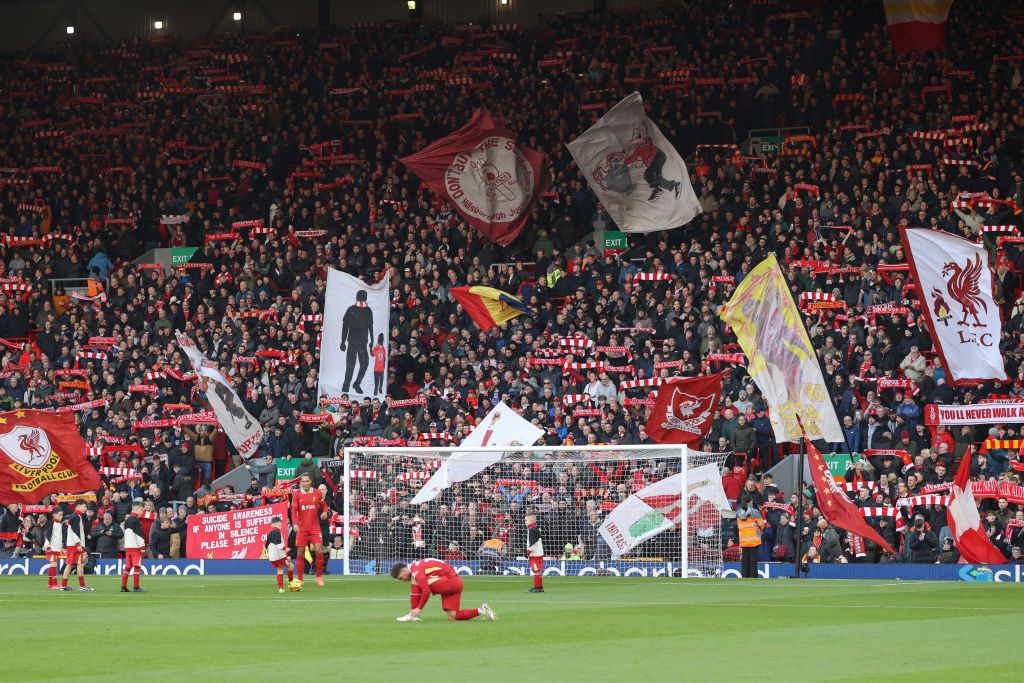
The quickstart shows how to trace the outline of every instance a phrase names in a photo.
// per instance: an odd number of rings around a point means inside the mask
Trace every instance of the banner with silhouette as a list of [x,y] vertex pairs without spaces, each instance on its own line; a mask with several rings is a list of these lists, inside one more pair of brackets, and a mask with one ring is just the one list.
[[1001,335],[1000,310],[993,297],[993,274],[985,247],[944,232],[927,229],[901,227],[900,232],[925,319],[941,361],[953,386],[972,385],[988,380],[1003,381],[1007,379],[999,346]]
[[385,399],[390,331],[390,276],[386,275],[381,281],[373,285],[368,285],[359,279],[331,268],[328,272],[325,308],[320,349],[319,396],[328,399],[360,400],[367,398]]

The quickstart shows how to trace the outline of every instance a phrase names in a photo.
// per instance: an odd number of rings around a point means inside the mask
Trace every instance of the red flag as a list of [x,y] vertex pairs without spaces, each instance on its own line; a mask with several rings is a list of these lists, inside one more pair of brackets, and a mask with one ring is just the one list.
[[663,380],[656,395],[656,399],[645,429],[648,435],[658,443],[671,443],[697,446],[700,440],[710,429],[719,400],[725,372],[712,375],[694,378],[671,378]]
[[72,412],[54,412],[38,410],[19,410],[0,414],[0,500],[4,503],[16,503],[34,504],[50,493],[82,493],[99,489],[103,486],[98,475],[87,459],[87,445],[80,435]]
[[889,552],[896,554],[889,545],[864,518],[857,507],[837,484],[821,454],[810,441],[805,439],[807,446],[807,456],[819,509],[828,522],[855,534],[871,540]]
[[496,122],[489,111],[479,107],[465,126],[416,153],[399,160],[426,183],[434,193],[447,199],[466,221],[493,242],[504,246],[509,244],[517,237],[540,195],[548,190],[551,180],[550,175],[544,167],[546,156],[542,152],[517,145],[513,132],[503,124]]
[[990,542],[984,529],[977,509],[970,479],[970,452],[962,458],[953,486],[947,508],[947,521],[954,536],[956,545],[963,559],[972,564],[1004,564],[1007,560]]

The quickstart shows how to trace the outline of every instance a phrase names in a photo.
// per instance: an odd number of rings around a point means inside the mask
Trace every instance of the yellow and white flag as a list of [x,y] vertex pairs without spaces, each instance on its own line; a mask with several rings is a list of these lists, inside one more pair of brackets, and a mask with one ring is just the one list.
[[736,289],[731,299],[720,311],[720,317],[730,325],[748,359],[748,370],[770,407],[770,418],[777,442],[798,442],[802,435],[800,421],[809,438],[834,443],[844,443],[844,435],[831,402],[818,361],[785,278],[774,255],[770,255],[750,272]]

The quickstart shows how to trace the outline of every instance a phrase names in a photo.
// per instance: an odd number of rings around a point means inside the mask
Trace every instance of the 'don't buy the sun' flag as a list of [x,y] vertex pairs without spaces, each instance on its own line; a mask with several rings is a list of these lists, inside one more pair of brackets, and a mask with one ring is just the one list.
[[483,330],[487,330],[528,312],[528,308],[520,299],[495,288],[484,286],[472,286],[468,287],[454,287],[450,291],[455,298],[477,325]]
[[954,0],[883,0],[887,26],[891,41],[896,52],[925,51],[943,50],[945,46],[946,28],[949,11]]

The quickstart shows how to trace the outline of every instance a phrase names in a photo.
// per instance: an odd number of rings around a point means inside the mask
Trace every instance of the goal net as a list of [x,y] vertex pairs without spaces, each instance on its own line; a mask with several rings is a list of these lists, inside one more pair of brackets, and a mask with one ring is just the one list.
[[[340,480],[344,513],[332,519],[331,536],[350,540],[344,544],[345,574],[386,574],[393,563],[433,557],[445,560],[466,574],[528,575],[526,512],[536,511],[543,541],[546,575],[719,576],[722,570],[724,525],[719,508],[697,495],[683,494],[711,481],[720,488],[720,473],[727,454],[695,452],[682,446],[521,447],[517,448],[346,448]],[[439,481],[464,478],[472,470],[481,470],[437,492],[427,503],[414,500],[426,483],[431,493]],[[642,542],[621,554],[622,534]],[[610,545],[601,527],[606,523],[621,536]],[[647,514],[634,512],[639,497]]]

